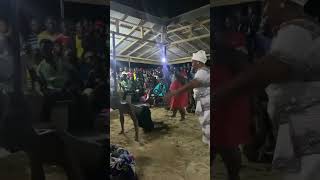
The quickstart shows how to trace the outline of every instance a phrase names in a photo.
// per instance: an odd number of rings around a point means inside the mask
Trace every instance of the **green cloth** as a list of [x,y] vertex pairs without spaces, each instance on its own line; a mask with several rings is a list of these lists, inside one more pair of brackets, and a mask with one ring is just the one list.
[[57,69],[56,69],[50,64],[43,60],[38,66],[37,71],[39,76],[43,77],[46,81],[48,86],[48,88],[60,89],[64,87],[65,81],[66,81],[65,76],[63,72],[62,65],[58,65]]
[[122,88],[123,88],[124,91],[127,91],[128,89],[128,82],[126,80],[122,80],[120,83]]

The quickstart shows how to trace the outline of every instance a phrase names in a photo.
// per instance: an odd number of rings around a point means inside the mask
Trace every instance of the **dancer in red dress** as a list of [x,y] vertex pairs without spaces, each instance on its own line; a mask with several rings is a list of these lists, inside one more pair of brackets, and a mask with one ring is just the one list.
[[[175,117],[178,110],[180,112],[181,116],[181,120],[184,120],[185,118],[185,109],[188,105],[188,92],[183,92],[183,93],[177,96],[175,96],[171,97],[170,106],[170,107],[173,112],[172,118],[173,117]],[[172,82],[170,87],[170,91],[174,91],[182,87],[185,83],[185,79],[179,74],[175,74],[175,80]]]
[[[229,180],[240,180],[239,174],[241,166],[241,153],[239,147],[241,145],[250,143],[252,137],[251,132],[252,115],[250,98],[248,94],[243,95],[230,98],[227,103],[217,103],[213,97],[214,108],[213,117],[213,126],[211,126],[213,134],[213,150],[211,155],[213,160],[218,153],[222,158],[227,170]],[[236,37],[231,35],[236,33],[232,32],[225,32],[218,35],[219,39],[217,41],[215,61],[211,78],[213,83],[213,92],[215,92],[219,89],[226,86],[231,82],[245,69],[248,64],[248,56],[243,51],[244,42],[239,33]]]

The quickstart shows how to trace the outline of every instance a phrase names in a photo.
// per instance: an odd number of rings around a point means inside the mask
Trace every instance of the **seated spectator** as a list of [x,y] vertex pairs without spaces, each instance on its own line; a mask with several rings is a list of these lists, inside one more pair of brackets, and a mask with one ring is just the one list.
[[156,86],[153,91],[155,95],[159,96],[160,97],[164,97],[167,92],[168,89],[166,85],[163,81],[164,80],[160,80],[160,81]]
[[80,75],[82,82],[84,82],[85,85],[87,81],[88,81],[90,69],[90,63],[93,61],[94,55],[92,52],[86,52],[81,60],[79,65]]
[[95,114],[99,113],[99,111],[107,106],[107,99],[106,101],[107,93],[109,88],[107,84],[107,81],[105,81],[107,74],[107,69],[106,65],[103,60],[101,60],[98,56],[94,56],[92,60],[92,68],[89,74],[89,76],[88,81],[86,85],[86,89],[83,94],[86,94],[90,96],[90,100],[94,105],[94,110]]
[[47,87],[45,88],[54,89],[59,89],[63,88],[64,82],[63,76],[58,76],[58,70],[56,62],[54,61],[53,52],[53,47],[54,47],[53,43],[49,40],[42,40],[40,44],[40,48],[42,59],[42,60],[38,66],[37,69],[38,76],[45,81]]
[[68,92],[78,93],[82,88],[83,85],[81,80],[80,73],[76,58],[75,57],[72,50],[71,49],[67,49],[64,51],[63,60],[63,68],[62,68],[65,79],[66,79],[65,86],[64,88],[68,90]]
[[60,61],[62,59],[63,55],[63,49],[62,44],[56,41],[53,43],[52,55],[54,58],[56,63],[57,61],[58,63],[58,59]]

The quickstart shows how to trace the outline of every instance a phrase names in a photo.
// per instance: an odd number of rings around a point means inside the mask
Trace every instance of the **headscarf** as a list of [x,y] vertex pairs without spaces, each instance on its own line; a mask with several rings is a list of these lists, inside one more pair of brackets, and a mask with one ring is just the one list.
[[193,53],[192,61],[193,60],[198,61],[204,63],[204,65],[207,61],[206,52],[202,50],[198,51],[197,53]]
[[290,1],[297,4],[301,6],[305,6],[306,4],[309,0],[288,0]]

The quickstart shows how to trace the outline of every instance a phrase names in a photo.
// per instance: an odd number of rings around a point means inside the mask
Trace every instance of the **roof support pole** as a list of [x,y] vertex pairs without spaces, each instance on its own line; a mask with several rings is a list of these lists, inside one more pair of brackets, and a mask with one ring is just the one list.
[[131,57],[129,57],[129,69],[131,69]]
[[116,75],[117,70],[116,63],[117,65],[116,60],[116,54],[115,39],[115,33],[112,33],[112,47],[113,47],[112,51],[113,59],[112,57],[113,61],[113,65],[114,71],[113,77],[114,75],[113,79],[114,77],[114,91],[116,91],[112,94],[115,94],[117,91],[117,83],[118,85]]
[[143,27],[140,27],[141,33],[141,37],[143,40],[144,36],[144,32]]
[[65,16],[65,12],[64,14],[65,11],[64,6],[64,0],[60,0],[60,15],[63,20]]
[[22,70],[21,66],[20,49],[19,27],[18,14],[19,4],[19,0],[11,0],[10,3],[10,8],[11,10],[10,17],[9,21],[12,22],[12,41],[11,47],[13,51],[13,62],[14,64],[13,68],[14,87],[13,85],[15,97],[18,99],[23,96],[22,85]]

